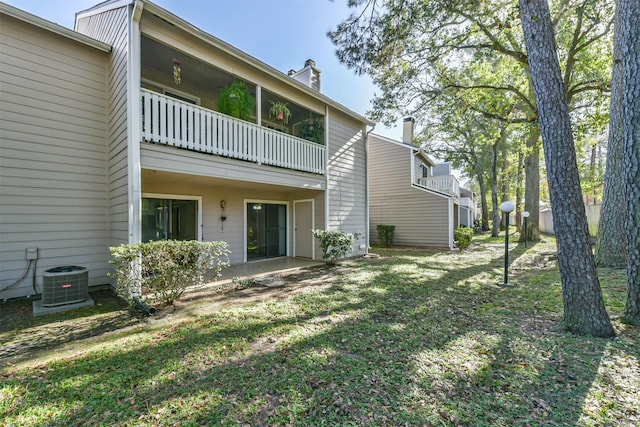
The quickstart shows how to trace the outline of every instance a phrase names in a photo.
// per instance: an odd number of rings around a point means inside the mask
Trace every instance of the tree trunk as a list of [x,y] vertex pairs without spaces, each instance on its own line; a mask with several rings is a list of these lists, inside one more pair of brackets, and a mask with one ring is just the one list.
[[596,262],[599,267],[624,268],[626,261],[626,237],[625,226],[626,204],[624,188],[623,153],[623,98],[624,94],[623,81],[623,47],[624,27],[621,22],[621,16],[619,3],[616,8],[614,46],[614,58],[612,70],[609,134],[606,169],[604,181],[604,191],[596,244]]
[[498,237],[500,229],[501,217],[498,204],[498,191],[497,168],[497,146],[499,141],[496,141],[492,146],[491,180],[492,213],[492,237]]
[[[508,157],[506,151],[506,144],[501,144],[500,154],[502,158],[501,167],[500,179],[501,183],[501,202],[510,200],[510,196],[509,192],[510,188],[510,181],[508,173],[509,166],[509,162]],[[503,221],[501,225],[501,229],[504,229],[506,221]],[[502,140],[506,141],[506,137]]]
[[487,194],[485,182],[484,178],[484,174],[480,171],[476,171],[476,175],[480,191],[481,213],[481,225],[482,231],[488,231],[489,217],[488,211]]
[[[531,123],[526,143],[528,155],[525,161],[525,210],[530,213],[527,223],[527,240],[530,242],[536,242],[540,240],[539,227],[540,195],[540,163],[539,146],[540,130],[538,125]],[[520,241],[524,242],[524,235],[521,235]]]
[[519,0],[521,17],[539,116],[540,126],[546,162],[555,231],[556,235],[564,305],[564,327],[573,333],[603,337],[616,336],[605,308],[594,259],[580,184],[574,143],[566,96],[563,87],[561,71],[555,45],[554,34],[547,0]]
[[521,151],[519,151],[518,156],[517,170],[516,179],[516,194],[515,198],[516,218],[516,227],[518,232],[522,233],[522,220],[521,211],[522,213],[521,204],[521,187],[522,181],[523,159],[523,155]]
[[624,127],[623,146],[627,213],[626,214],[626,225],[627,239],[626,243],[627,263],[627,290],[628,296],[624,314],[624,321],[635,325],[640,326],[640,178],[640,4],[638,0],[620,0],[618,4],[619,13],[623,15],[620,20],[624,35],[623,51],[624,65],[624,97],[623,101],[624,119]]

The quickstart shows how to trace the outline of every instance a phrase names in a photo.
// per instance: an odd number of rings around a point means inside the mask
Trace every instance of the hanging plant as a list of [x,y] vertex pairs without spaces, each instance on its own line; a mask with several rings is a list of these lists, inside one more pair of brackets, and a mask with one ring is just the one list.
[[286,125],[291,117],[291,112],[287,105],[289,103],[276,102],[270,101],[272,105],[269,111],[269,116],[271,120],[276,120],[281,122]]
[[322,123],[314,118],[306,121],[300,124],[300,137],[309,141],[317,143],[321,143],[323,140],[323,127]]
[[255,113],[256,102],[254,97],[249,91],[244,82],[240,81],[234,81],[232,84],[224,88],[220,95],[218,102],[218,107],[220,112],[236,118],[248,121],[252,118]]

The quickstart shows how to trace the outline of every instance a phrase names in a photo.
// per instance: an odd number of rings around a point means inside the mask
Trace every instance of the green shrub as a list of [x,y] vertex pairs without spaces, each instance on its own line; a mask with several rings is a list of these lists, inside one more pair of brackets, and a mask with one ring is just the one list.
[[393,242],[394,238],[395,230],[395,225],[390,225],[378,224],[377,227],[378,236],[378,240],[382,242],[387,246],[391,246]]
[[462,251],[466,249],[470,245],[474,233],[473,229],[468,227],[461,226],[454,230],[454,240],[457,247]]
[[351,252],[355,238],[354,234],[333,230],[313,230],[313,236],[320,240],[321,247],[323,251],[323,258],[328,265],[335,265],[339,259],[343,258]]
[[115,272],[109,275],[116,279],[118,295],[125,299],[133,306],[138,301],[146,303],[162,303],[171,304],[182,295],[187,287],[202,285],[205,281],[205,275],[212,280],[219,278],[223,268],[229,265],[228,256],[229,250],[226,242],[208,242],[165,240],[136,244],[126,244],[109,248],[113,259],[109,262],[117,267]]

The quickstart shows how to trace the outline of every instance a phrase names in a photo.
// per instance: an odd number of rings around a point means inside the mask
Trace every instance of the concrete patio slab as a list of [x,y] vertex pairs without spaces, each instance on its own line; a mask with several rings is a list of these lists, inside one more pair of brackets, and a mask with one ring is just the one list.
[[56,306],[48,307],[43,306],[41,300],[33,300],[33,313],[34,317],[39,316],[55,313],[57,313],[85,307],[94,306],[95,304],[94,300],[89,296],[87,300],[75,303],[60,305]]

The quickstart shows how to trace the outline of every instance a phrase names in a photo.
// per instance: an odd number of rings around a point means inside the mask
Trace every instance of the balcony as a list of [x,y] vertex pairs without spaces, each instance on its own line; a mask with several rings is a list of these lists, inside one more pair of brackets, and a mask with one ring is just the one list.
[[464,207],[472,210],[476,208],[476,204],[474,200],[472,198],[466,197],[461,197],[459,201],[459,205],[460,207]]
[[457,199],[460,197],[459,182],[453,175],[445,175],[441,176],[423,177],[417,179],[416,185],[432,190],[449,195]]
[[238,119],[145,89],[141,89],[142,107],[141,122],[143,142],[167,145],[192,151],[226,157],[271,166],[324,175],[326,171],[326,151],[324,146],[287,134]]

